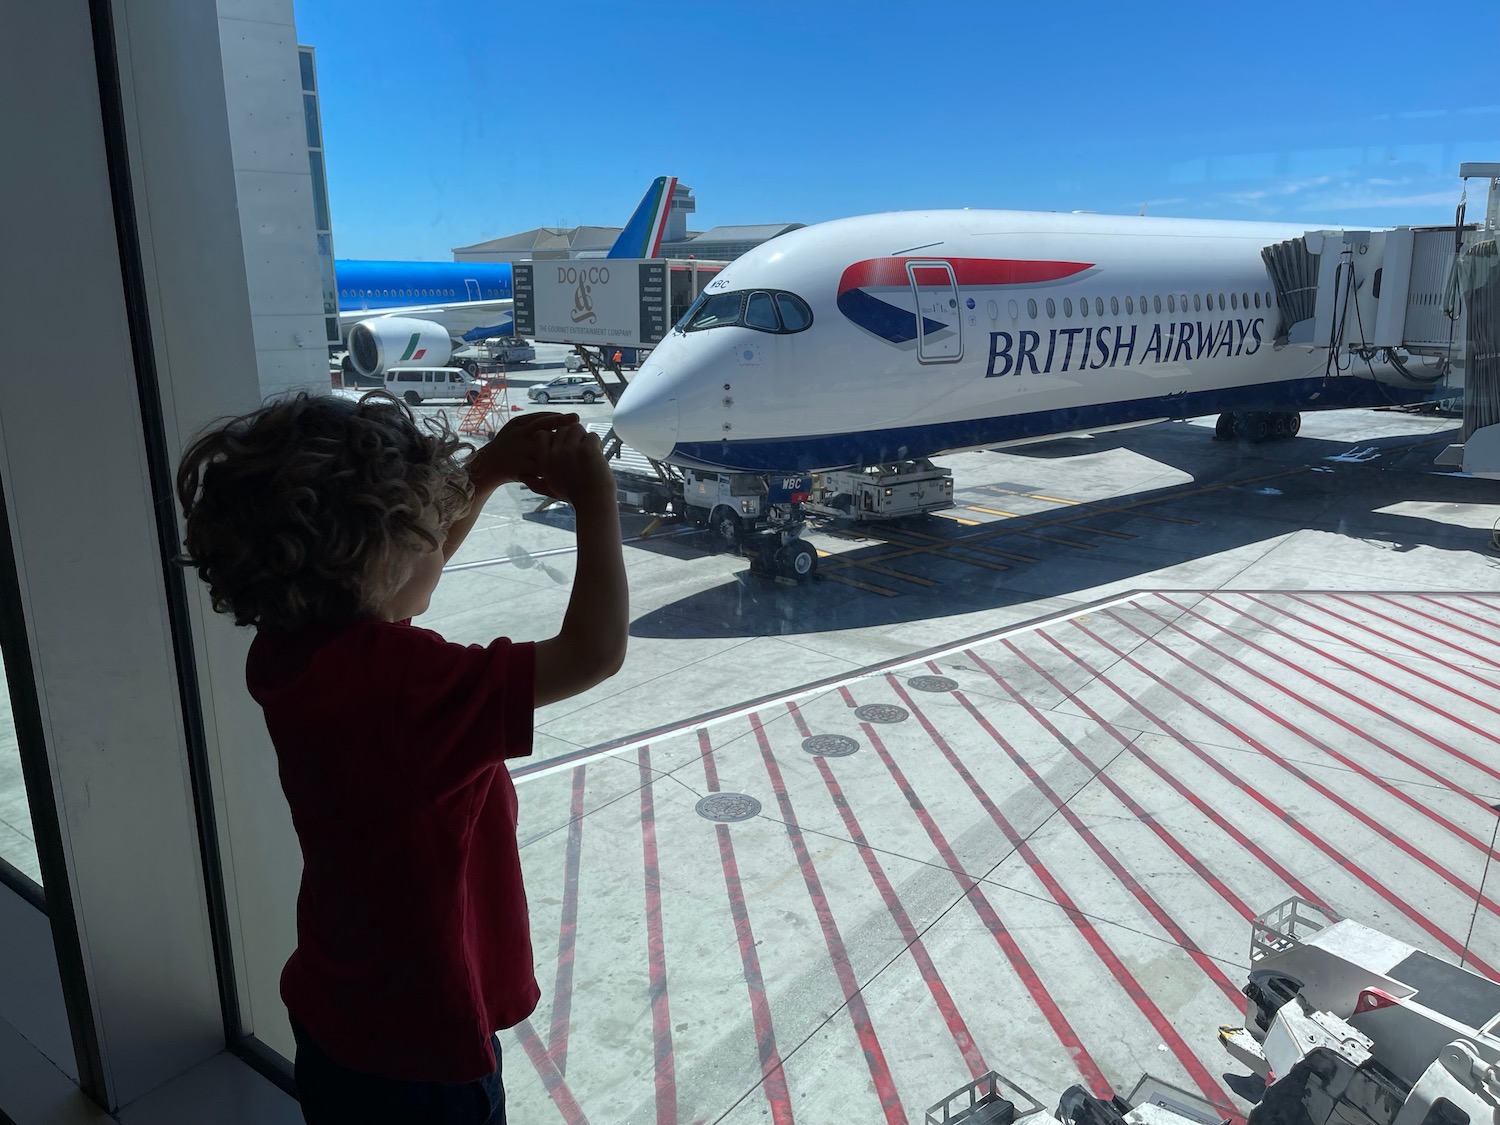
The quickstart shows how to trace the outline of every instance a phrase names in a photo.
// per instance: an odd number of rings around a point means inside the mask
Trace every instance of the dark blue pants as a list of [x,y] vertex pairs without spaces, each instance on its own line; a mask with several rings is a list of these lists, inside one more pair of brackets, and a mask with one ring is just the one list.
[[396,1122],[426,1125],[506,1125],[498,1041],[491,1039],[495,1055],[495,1072],[481,1079],[466,1083],[410,1082],[369,1075],[345,1068],[325,1055],[295,1018],[290,1019],[296,1042],[295,1079],[306,1125],[336,1125]]

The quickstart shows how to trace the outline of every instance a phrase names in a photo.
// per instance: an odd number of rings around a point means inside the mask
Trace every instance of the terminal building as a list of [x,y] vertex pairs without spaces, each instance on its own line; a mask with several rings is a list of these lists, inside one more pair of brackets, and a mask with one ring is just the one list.
[[[510,262],[604,258],[623,228],[616,226],[581,225],[569,228],[539,228],[452,249],[454,262]],[[661,248],[661,257],[680,260],[731,261],[778,235],[805,226],[800,223],[780,223],[718,226],[705,231],[688,231],[686,217],[696,209],[692,188],[679,183],[675,189]]]

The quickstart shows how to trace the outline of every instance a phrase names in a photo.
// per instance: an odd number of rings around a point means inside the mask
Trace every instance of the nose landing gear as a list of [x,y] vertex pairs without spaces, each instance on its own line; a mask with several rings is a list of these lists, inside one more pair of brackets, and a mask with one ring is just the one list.
[[1301,426],[1300,412],[1227,412],[1219,415],[1215,427],[1214,441],[1228,441],[1241,438],[1253,443],[1296,436]]

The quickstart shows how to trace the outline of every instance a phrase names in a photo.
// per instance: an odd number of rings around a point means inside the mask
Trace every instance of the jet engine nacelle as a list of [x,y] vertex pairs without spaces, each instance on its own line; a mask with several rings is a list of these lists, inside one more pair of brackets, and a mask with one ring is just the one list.
[[399,364],[429,367],[446,367],[452,353],[452,341],[446,328],[435,322],[405,317],[379,317],[357,322],[350,330],[348,341],[349,355],[354,368],[363,377],[378,377],[391,367]]

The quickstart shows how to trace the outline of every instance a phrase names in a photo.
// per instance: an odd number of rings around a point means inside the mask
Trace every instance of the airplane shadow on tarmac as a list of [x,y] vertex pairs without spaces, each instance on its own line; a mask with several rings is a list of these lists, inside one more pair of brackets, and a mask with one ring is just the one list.
[[[1493,483],[1435,470],[1431,458],[1457,436],[1456,428],[1435,434],[1376,437],[1358,444],[1305,437],[1259,445],[1213,443],[1202,426],[1167,423],[1132,432],[1051,441],[1002,451],[1041,463],[1029,485],[956,484],[958,512],[970,517],[963,505],[994,505],[1006,491],[1046,491],[1045,462],[1125,447],[1190,474],[1193,480],[1020,518],[993,518],[970,527],[936,515],[876,526],[826,525],[822,531],[869,544],[821,559],[818,579],[794,586],[742,570],[734,579],[641,616],[632,623],[631,636],[661,638],[726,638],[809,634],[910,622],[1064,597],[1308,529],[1384,545],[1398,553],[1422,546],[1487,555],[1488,531],[1385,510],[1402,502],[1493,504]],[[632,547],[683,558],[700,556],[710,547],[706,534],[635,542]],[[1300,585],[1312,589],[1327,586],[1311,571]],[[1173,585],[1192,586],[1192,576],[1174,576]]]

